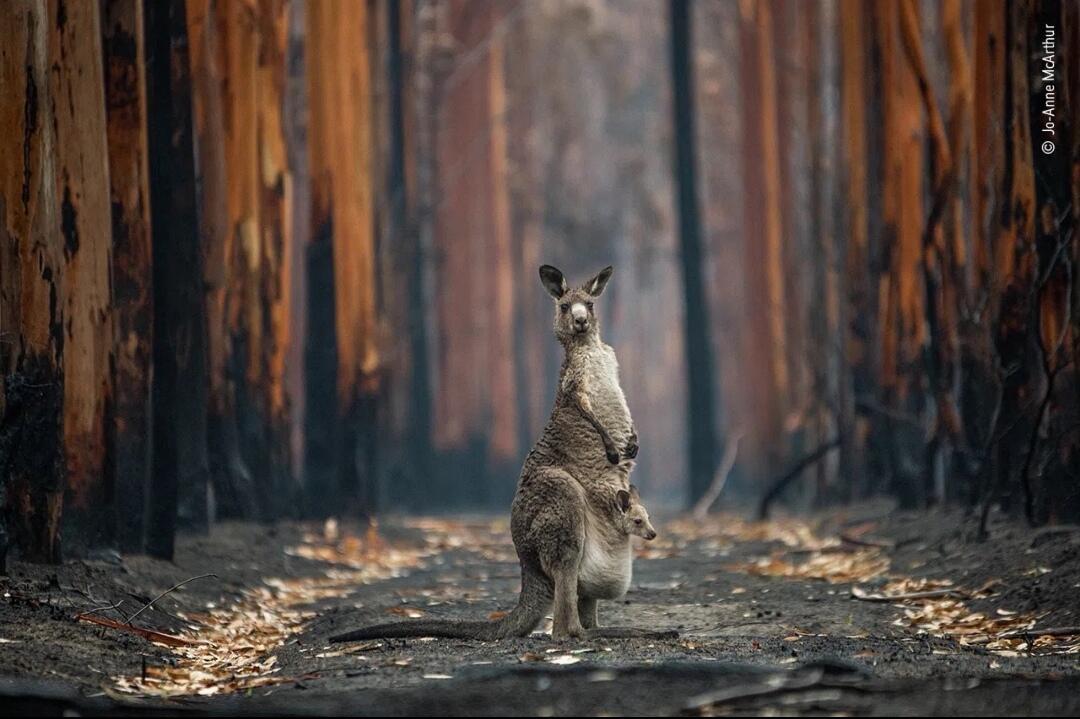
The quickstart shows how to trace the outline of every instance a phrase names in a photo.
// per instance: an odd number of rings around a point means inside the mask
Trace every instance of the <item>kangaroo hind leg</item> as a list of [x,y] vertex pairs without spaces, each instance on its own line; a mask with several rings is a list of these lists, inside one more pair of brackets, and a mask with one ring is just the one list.
[[581,624],[587,631],[598,627],[598,600],[591,598],[578,598],[578,613]]

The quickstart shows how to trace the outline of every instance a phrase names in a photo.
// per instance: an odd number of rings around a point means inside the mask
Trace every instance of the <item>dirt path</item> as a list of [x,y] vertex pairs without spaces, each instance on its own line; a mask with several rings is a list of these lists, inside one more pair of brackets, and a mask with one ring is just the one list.
[[[679,640],[553,643],[546,635],[495,643],[448,640],[402,640],[328,646],[326,637],[353,626],[408,617],[482,618],[510,608],[520,581],[505,521],[495,518],[387,520],[377,534],[326,527],[221,525],[211,537],[186,540],[175,564],[105,556],[52,568],[18,565],[0,587],[0,696],[30,692],[38,708],[47,689],[58,706],[77,705],[84,711],[179,709],[208,712],[535,715],[583,714],[840,713],[854,714],[967,713],[1075,714],[1080,708],[1080,637],[1040,637],[1038,628],[1080,625],[1080,532],[1036,533],[1000,521],[986,544],[968,542],[968,524],[960,514],[937,513],[862,520],[852,514],[804,522],[744,523],[730,518],[660,523],[661,537],[640,551],[633,586],[625,601],[601,604],[601,623],[679,630]],[[71,619],[77,612],[119,604],[98,614],[120,620],[178,581],[207,572],[218,574],[168,594],[133,622],[192,643],[173,648],[156,646],[137,636]],[[934,595],[904,601],[868,601],[875,596],[929,592]]]

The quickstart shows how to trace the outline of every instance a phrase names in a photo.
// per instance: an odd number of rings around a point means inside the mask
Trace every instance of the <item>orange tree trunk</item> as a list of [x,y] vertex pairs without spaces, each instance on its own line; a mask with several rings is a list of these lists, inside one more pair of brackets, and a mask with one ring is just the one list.
[[186,4],[186,24],[189,38],[192,94],[192,121],[197,151],[199,240],[203,258],[207,321],[207,349],[209,384],[208,415],[208,459],[219,517],[250,517],[256,514],[259,502],[250,470],[241,452],[235,396],[236,372],[232,336],[227,319],[227,295],[232,296],[234,235],[229,220],[230,177],[227,172],[225,131],[226,115],[222,86],[226,76],[226,14],[229,5],[244,7],[241,3],[221,3],[208,0],[189,0]]
[[841,48],[841,119],[846,248],[844,262],[846,294],[844,305],[847,316],[841,341],[844,352],[844,366],[850,369],[850,399],[844,414],[851,421],[843,423],[846,443],[842,450],[843,471],[849,483],[850,496],[865,493],[866,454],[870,428],[869,418],[853,411],[860,399],[870,397],[874,391],[875,343],[874,338],[876,285],[870,262],[868,185],[869,178],[867,125],[868,87],[867,41],[869,12],[863,0],[842,0],[839,11]]
[[49,89],[46,32],[50,21],[44,4],[35,2],[7,2],[0,5],[0,83],[5,89],[5,99],[0,105],[0,332],[0,372],[4,373],[0,394],[0,503],[0,570],[10,542],[26,560],[55,562],[60,560],[59,527],[65,482],[61,415],[63,407],[62,349],[64,342],[63,308],[60,302],[64,259],[59,206],[55,201],[54,172],[55,138]]
[[[887,259],[887,270],[879,279],[879,325],[881,332],[881,385],[884,403],[890,410],[916,415],[924,409],[919,383],[924,337],[924,293],[922,280],[923,176],[923,128],[922,109],[916,75],[904,57],[900,35],[900,1],[874,4],[876,42],[880,49],[882,68],[882,86],[890,88],[883,98],[882,250]],[[901,457],[922,447],[921,430],[909,423],[899,423],[884,414],[880,419],[885,430],[881,437],[891,490],[906,507],[925,501],[921,488],[921,477],[908,471]]]
[[760,460],[758,470],[767,477],[783,461],[782,450],[777,449],[777,439],[783,436],[783,399],[786,395],[788,382],[783,331],[784,294],[782,272],[777,104],[775,66],[772,48],[771,3],[741,3],[741,82],[743,105],[744,250],[746,325],[749,335],[743,360],[749,373],[744,387],[743,404],[748,423],[748,452]]
[[9,42],[4,52],[5,87],[16,93],[3,120],[4,135],[19,145],[4,153],[4,163],[12,162],[4,181],[18,180],[18,185],[3,189],[1,213],[4,219],[3,296],[5,327],[14,327],[12,342],[5,339],[3,361],[5,375],[0,428],[0,466],[4,467],[8,519],[24,557],[39,561],[59,561],[59,518],[64,514],[66,535],[82,546],[111,542],[115,529],[112,483],[107,468],[108,447],[107,414],[111,399],[112,324],[110,270],[112,243],[100,16],[97,3],[74,6],[52,1],[44,4],[15,3],[5,7],[1,17]]
[[107,445],[106,418],[111,396],[112,324],[110,274],[111,250],[109,182],[99,6],[95,3],[66,3],[56,0],[47,4],[50,17],[47,54],[55,71],[48,75],[56,139],[54,187],[61,214],[61,233],[64,240],[64,261],[60,298],[64,313],[63,362],[64,391],[63,426],[65,476],[65,537],[94,545],[112,540],[114,529],[111,480],[106,470]]
[[107,0],[101,4],[104,53],[113,249],[112,266],[113,291],[112,298],[115,327],[113,384],[115,395],[112,409],[113,457],[117,511],[117,542],[121,551],[142,552],[144,544],[145,508],[150,479],[151,446],[150,395],[153,314],[145,87],[145,58],[142,3],[137,0]]
[[286,386],[286,359],[290,341],[290,308],[292,285],[291,176],[287,163],[283,112],[287,29],[285,0],[259,0],[256,19],[258,35],[256,79],[259,156],[259,197],[261,270],[258,279],[256,297],[263,329],[263,339],[259,356],[260,374],[256,403],[260,418],[263,451],[264,491],[273,495],[264,510],[276,517],[292,508],[295,488],[292,480],[289,440],[288,396]]
[[370,151],[371,105],[367,43],[367,5],[341,0],[309,4],[307,57],[310,100],[310,140],[312,245],[309,257],[309,353],[305,362],[308,375],[306,473],[315,510],[322,514],[342,505],[334,503],[338,490],[346,491],[347,507],[371,513],[375,494],[370,461],[362,471],[355,460],[361,441],[367,449],[373,446],[374,404],[377,389],[379,359],[375,341],[374,266]]

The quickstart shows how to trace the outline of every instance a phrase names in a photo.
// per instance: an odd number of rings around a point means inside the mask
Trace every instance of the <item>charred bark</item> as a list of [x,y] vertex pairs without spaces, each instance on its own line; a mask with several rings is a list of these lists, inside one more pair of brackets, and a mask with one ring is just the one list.
[[691,61],[692,43],[689,1],[671,0],[669,5],[670,27],[671,76],[673,85],[673,115],[676,158],[674,172],[676,178],[680,247],[680,263],[684,296],[684,329],[687,382],[687,424],[689,439],[689,501],[694,502],[709,489],[718,459],[717,417],[714,402],[714,360],[709,333],[709,310],[704,288],[702,237],[697,181],[693,65]]
[[154,273],[153,424],[154,474],[149,506],[147,548],[153,556],[172,558],[178,516],[186,526],[205,530],[208,518],[206,311],[201,255],[196,224],[196,200],[191,105],[191,90],[184,0],[146,4],[145,31],[147,47],[147,92]]
[[117,543],[122,552],[142,552],[145,538],[145,511],[151,475],[151,364],[153,319],[151,246],[145,81],[145,57],[142,3],[137,0],[104,0],[102,18],[113,243],[112,273],[113,285],[112,301],[115,323],[113,382],[115,395],[111,417],[117,513]]

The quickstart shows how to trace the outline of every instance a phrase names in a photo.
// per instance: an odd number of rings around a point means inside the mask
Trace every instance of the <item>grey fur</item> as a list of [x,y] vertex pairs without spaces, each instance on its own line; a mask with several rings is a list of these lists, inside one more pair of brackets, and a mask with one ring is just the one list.
[[670,637],[673,633],[597,627],[597,600],[621,598],[629,586],[632,568],[631,533],[651,540],[656,534],[629,478],[638,449],[636,432],[620,386],[614,350],[601,341],[593,300],[601,294],[613,271],[609,266],[575,290],[569,288],[561,272],[547,264],[539,269],[542,282],[556,301],[554,331],[565,351],[551,417],[523,465],[511,511],[511,533],[522,571],[522,587],[516,607],[505,617],[495,621],[420,620],[376,625],[330,638],[332,642],[394,637],[434,636],[488,640],[528,635],[553,608],[553,638],[584,637]]

